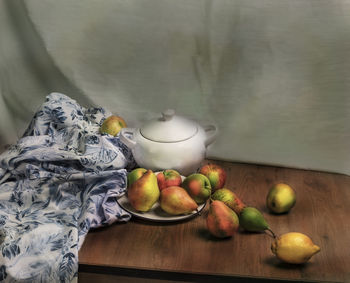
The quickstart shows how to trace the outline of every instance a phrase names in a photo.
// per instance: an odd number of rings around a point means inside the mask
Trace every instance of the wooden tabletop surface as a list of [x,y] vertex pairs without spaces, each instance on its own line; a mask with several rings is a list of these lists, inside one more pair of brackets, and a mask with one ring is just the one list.
[[[259,279],[263,281],[274,279],[278,280],[299,281],[350,282],[350,177],[345,175],[276,167],[208,160],[204,161],[221,165],[227,172],[226,187],[234,191],[247,205],[256,207],[263,213],[272,230],[277,234],[295,231],[308,235],[322,250],[304,265],[293,265],[282,263],[271,253],[270,246],[273,239],[266,233],[248,233],[241,230],[231,238],[222,240],[215,239],[209,235],[206,226],[207,205],[201,214],[190,220],[177,223],[162,224],[135,219],[123,224],[118,223],[108,227],[89,232],[79,253],[79,269],[82,274],[91,273],[117,274],[121,275],[174,281],[179,280],[211,282],[219,278],[222,282],[234,279],[246,281]],[[288,214],[273,215],[268,212],[265,203],[267,193],[271,185],[280,182],[287,183],[296,191],[297,197],[296,205]]]

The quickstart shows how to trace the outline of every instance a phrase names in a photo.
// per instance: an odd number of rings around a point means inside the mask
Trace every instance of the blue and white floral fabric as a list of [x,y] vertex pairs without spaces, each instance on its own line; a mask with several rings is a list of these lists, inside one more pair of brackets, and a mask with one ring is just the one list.
[[70,98],[62,94],[52,92],[37,112],[22,138],[8,150],[0,155],[0,281],[11,282],[69,282],[76,278],[78,267],[78,252],[89,229],[107,225],[117,221],[129,221],[130,215],[121,209],[115,198],[125,191],[127,169],[135,166],[131,152],[120,142],[119,137],[99,134],[98,130],[103,120],[112,114],[102,108],[94,108],[86,109]]

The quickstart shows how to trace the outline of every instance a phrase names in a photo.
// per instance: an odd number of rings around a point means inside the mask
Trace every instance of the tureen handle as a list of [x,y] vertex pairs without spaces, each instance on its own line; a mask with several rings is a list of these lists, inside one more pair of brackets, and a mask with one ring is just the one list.
[[204,131],[205,131],[206,136],[205,145],[206,146],[210,145],[215,139],[217,135],[218,130],[216,126],[214,125],[205,125],[207,126],[203,126]]
[[130,149],[135,147],[136,146],[136,142],[131,138],[134,138],[134,135],[135,129],[131,128],[122,128],[120,132],[120,138],[121,142],[125,144]]

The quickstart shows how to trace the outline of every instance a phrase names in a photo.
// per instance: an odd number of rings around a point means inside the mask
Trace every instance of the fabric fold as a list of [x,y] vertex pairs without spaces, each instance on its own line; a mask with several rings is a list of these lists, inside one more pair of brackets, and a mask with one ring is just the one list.
[[7,282],[70,282],[77,276],[78,266],[78,252],[89,230],[117,222],[126,222],[132,217],[117,204],[117,197],[125,193],[127,170],[136,166],[130,150],[120,142],[119,137],[99,134],[98,130],[101,124],[111,113],[103,108],[92,108],[86,109],[64,94],[53,93],[48,95],[46,100],[35,114],[23,137],[0,156],[0,280]]

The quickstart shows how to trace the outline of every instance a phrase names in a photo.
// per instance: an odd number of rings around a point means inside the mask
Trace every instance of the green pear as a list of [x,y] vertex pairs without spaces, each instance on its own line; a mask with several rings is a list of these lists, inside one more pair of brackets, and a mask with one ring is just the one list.
[[270,189],[266,198],[266,204],[268,209],[272,212],[278,214],[285,213],[289,212],[296,202],[296,195],[294,191],[290,186],[286,184],[281,183],[275,185]]
[[243,228],[247,231],[254,232],[261,232],[265,230],[269,230],[269,226],[261,212],[257,209],[253,207],[245,207],[241,212],[239,216],[239,222],[242,228]]
[[148,171],[138,179],[128,188],[127,192],[127,196],[130,203],[133,208],[138,211],[145,212],[149,211],[152,207],[159,199],[160,193],[158,186],[156,175],[154,174],[152,170],[146,170]]

